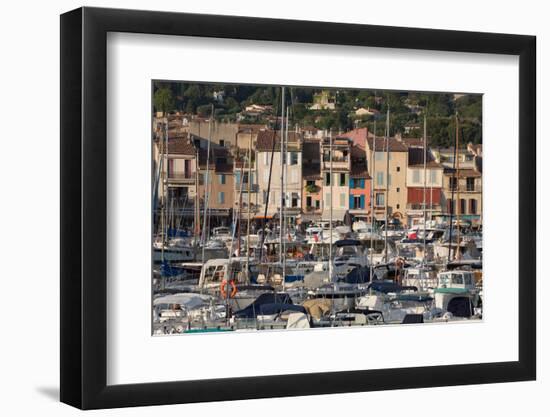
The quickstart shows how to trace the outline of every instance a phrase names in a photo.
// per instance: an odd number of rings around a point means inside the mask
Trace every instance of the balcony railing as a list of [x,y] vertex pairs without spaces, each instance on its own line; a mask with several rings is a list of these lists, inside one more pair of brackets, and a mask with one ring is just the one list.
[[471,192],[481,192],[481,185],[473,184],[475,185],[461,184],[457,187],[456,185],[452,186],[448,185],[445,189],[446,191],[450,191]]
[[[349,161],[341,161],[333,160],[332,163],[332,168],[349,169],[350,167]],[[332,162],[327,161],[323,161],[323,169],[326,170],[330,169],[331,163]]]
[[195,173],[191,172],[186,173],[184,172],[169,172],[168,175],[168,179],[170,180],[187,181],[185,182],[191,181],[195,181],[196,177]]
[[[255,193],[258,192],[259,188],[259,185],[257,184],[250,184],[250,191],[251,193]],[[242,184],[242,191],[243,193],[247,193],[249,188],[248,182],[247,184],[246,182]],[[235,182],[235,190],[237,191],[241,191],[241,183],[239,182]]]

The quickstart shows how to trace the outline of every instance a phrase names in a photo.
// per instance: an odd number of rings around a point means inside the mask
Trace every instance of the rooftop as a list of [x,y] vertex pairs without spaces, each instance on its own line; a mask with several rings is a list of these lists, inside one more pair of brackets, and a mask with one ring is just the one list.
[[[256,147],[257,151],[262,152],[272,151],[274,146],[273,141],[275,139],[275,152],[280,151],[280,132],[272,130],[263,130],[258,132],[257,142]],[[301,144],[301,134],[294,132],[288,132],[288,144]]]

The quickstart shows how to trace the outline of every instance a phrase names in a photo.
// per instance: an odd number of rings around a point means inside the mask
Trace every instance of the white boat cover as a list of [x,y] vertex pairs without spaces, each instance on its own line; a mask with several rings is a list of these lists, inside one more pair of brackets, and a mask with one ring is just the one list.
[[208,304],[212,296],[193,293],[179,293],[177,294],[168,295],[155,298],[153,302],[154,306],[165,304],[178,304],[183,308],[192,309]]
[[303,329],[310,328],[310,325],[307,317],[304,313],[298,312],[293,313],[289,314],[286,329]]

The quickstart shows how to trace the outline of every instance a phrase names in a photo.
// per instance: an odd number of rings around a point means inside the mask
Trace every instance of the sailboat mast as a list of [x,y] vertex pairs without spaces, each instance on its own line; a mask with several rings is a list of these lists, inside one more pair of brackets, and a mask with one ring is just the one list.
[[[288,128],[289,112],[289,108],[287,105],[286,110],[285,127],[284,148],[285,153],[288,147]],[[283,262],[282,266],[283,278],[286,276],[286,242],[283,238]],[[287,219],[285,214],[284,216],[285,207],[283,206],[283,215],[282,219],[283,219],[282,225],[285,227],[282,231],[285,238],[287,234]],[[287,170],[288,164],[288,160],[283,166],[282,174],[281,176],[288,179]],[[282,187],[283,192],[285,192],[284,182],[283,180]],[[285,287],[285,280],[283,279],[283,291]],[[288,199],[285,198],[285,205]],[[283,161],[285,160],[283,157]]]
[[459,126],[458,111],[455,115],[456,125],[456,134],[455,132],[456,140],[456,145],[457,171],[456,169],[457,178],[456,182],[457,188],[457,198],[456,202],[457,206],[457,248],[455,254],[455,259],[460,259],[461,255],[460,254],[460,213],[462,208],[460,202],[460,169],[459,146]]
[[200,224],[200,215],[199,192],[199,150],[196,150],[195,155],[195,188],[194,211],[194,222],[195,230],[194,234],[195,238],[195,246],[197,247],[199,243],[200,235],[201,231]]
[[[370,248],[370,274],[372,280],[373,268],[373,261],[374,247],[373,249],[374,241],[375,220],[374,207],[374,200],[375,196],[374,187],[375,181],[374,179],[376,175],[375,172],[375,164],[376,156],[375,158],[376,150],[376,118],[374,121],[374,126],[373,149],[371,155],[371,211],[371,225]],[[366,141],[368,141],[368,133],[367,135]]]
[[451,189],[451,205],[449,227],[448,253],[447,261],[450,262],[451,258],[452,241],[453,221],[453,216],[455,209],[456,211],[456,206],[454,197],[455,195],[455,191],[458,187],[457,171],[458,147],[457,148],[458,142],[457,138],[455,138],[454,154],[453,163],[453,183]]
[[[166,219],[167,189],[167,183],[166,179],[168,171],[168,116],[166,113],[166,118],[164,128],[164,142],[162,158],[163,158],[163,164],[164,166],[162,171],[163,177],[162,181],[163,199],[161,218],[162,229],[161,236],[162,239],[161,244],[161,260],[163,265],[165,260],[164,254],[164,250],[166,242]],[[161,288],[164,289],[165,285],[164,274],[161,273]]]
[[423,266],[426,262],[426,223],[427,219],[426,214],[426,194],[427,176],[426,178],[427,170],[426,172],[427,164],[427,146],[426,123],[426,115],[424,115],[423,147],[424,149],[423,157],[424,173],[423,201],[423,217],[424,221],[423,230]]
[[246,246],[247,260],[246,264],[247,266],[247,277],[250,281],[249,273],[250,249],[250,234],[251,212],[251,188],[252,176],[251,178],[252,164],[251,158],[252,152],[252,144],[253,132],[251,127],[250,132],[249,144],[248,155],[248,189],[247,204],[248,208],[247,213],[247,242]]
[[330,180],[329,182],[330,186],[330,190],[329,213],[330,211],[329,220],[330,220],[329,227],[329,239],[330,237],[329,246],[329,280],[332,281],[332,265],[333,231],[333,173],[332,168],[333,152],[333,148],[332,129],[329,132],[329,176]]
[[204,185],[204,211],[203,218],[202,243],[202,257],[201,261],[204,262],[205,260],[205,249],[207,236],[206,231],[206,223],[208,214],[209,196],[209,182],[210,184],[209,175],[210,149],[211,145],[212,126],[212,122],[214,115],[214,107],[215,106],[211,105],[211,116],[209,122],[209,128],[207,148],[207,152],[206,173]]
[[[283,232],[284,210],[285,201],[284,194],[284,138],[283,140],[284,132],[284,123],[285,101],[285,88],[283,85],[282,89],[281,100],[281,115],[280,138],[280,186],[281,194],[280,198],[279,233],[279,262],[282,263],[283,255]],[[284,275],[283,277],[283,283],[284,281]]]
[[386,264],[388,261],[388,228],[389,224],[388,217],[388,210],[389,188],[389,120],[390,110],[388,105],[386,120],[386,136],[385,141],[386,147],[386,179],[385,183],[386,187],[385,210],[385,244],[384,257]]

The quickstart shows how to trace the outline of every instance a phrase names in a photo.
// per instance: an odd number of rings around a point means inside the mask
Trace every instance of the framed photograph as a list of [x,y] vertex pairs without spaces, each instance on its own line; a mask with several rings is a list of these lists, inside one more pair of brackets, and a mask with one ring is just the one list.
[[530,36],[241,17],[93,8],[81,8],[61,15],[61,401],[83,409],[214,401],[534,380],[536,376],[535,37]]

